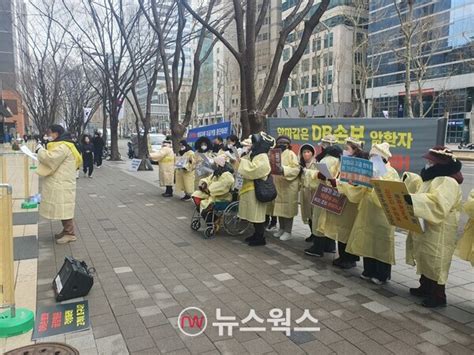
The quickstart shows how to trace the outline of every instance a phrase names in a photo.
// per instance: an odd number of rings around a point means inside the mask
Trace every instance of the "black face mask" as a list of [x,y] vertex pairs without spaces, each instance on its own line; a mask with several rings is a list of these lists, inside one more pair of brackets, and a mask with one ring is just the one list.
[[282,152],[286,150],[288,146],[285,144],[280,144],[275,147],[278,148],[282,150]]

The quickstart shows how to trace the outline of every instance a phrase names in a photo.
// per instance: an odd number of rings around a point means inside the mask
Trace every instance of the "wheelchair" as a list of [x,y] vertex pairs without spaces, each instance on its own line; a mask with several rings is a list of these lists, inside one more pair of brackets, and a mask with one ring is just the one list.
[[223,227],[228,234],[234,236],[243,234],[249,228],[250,224],[248,221],[240,219],[238,216],[239,201],[237,192],[233,192],[233,198],[231,202],[225,201],[218,201],[208,206],[205,212],[200,211],[200,205],[201,199],[193,196],[193,201],[196,207],[191,220],[191,229],[197,231],[201,228],[201,224],[205,226],[204,233],[205,238],[208,239],[214,237],[217,232]]

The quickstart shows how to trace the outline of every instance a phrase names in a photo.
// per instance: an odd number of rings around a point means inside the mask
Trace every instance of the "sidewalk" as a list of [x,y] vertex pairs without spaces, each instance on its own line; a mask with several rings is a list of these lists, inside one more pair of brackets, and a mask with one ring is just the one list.
[[[55,245],[51,234],[60,229],[60,223],[41,220],[39,227],[39,252],[37,294],[38,305],[54,303],[51,281],[61,266],[65,255],[72,255],[98,270],[94,286],[88,296],[92,326],[90,331],[53,337],[43,340],[65,342],[77,348],[81,354],[156,354],[160,353],[255,354],[265,353],[292,354],[363,354],[402,354],[431,353],[472,354],[474,350],[474,271],[468,263],[454,260],[448,286],[448,307],[434,311],[418,306],[419,301],[408,294],[408,288],[417,285],[415,270],[404,263],[404,235],[397,234],[396,252],[398,265],[394,267],[392,281],[384,286],[373,285],[359,279],[360,267],[349,272],[332,268],[330,255],[320,260],[303,255],[308,228],[298,221],[295,226],[296,239],[285,243],[270,238],[266,247],[250,248],[239,239],[220,234],[215,239],[204,240],[201,232],[193,232],[189,227],[193,204],[181,202],[178,198],[164,199],[157,185],[158,171],[127,173],[128,162],[107,162],[104,167],[95,171],[93,179],[81,178],[78,183],[76,217],[78,241],[66,246]],[[217,328],[210,325],[216,320],[216,308],[221,308],[224,316],[236,316],[238,321],[246,317],[253,308],[261,318],[267,318],[271,308],[291,308],[293,322],[307,309],[319,322],[320,332],[297,333],[287,336],[282,332],[245,332],[235,329],[232,337],[218,335]],[[199,307],[206,312],[209,324],[204,334],[193,338],[182,334],[177,328],[177,316],[187,306]]]

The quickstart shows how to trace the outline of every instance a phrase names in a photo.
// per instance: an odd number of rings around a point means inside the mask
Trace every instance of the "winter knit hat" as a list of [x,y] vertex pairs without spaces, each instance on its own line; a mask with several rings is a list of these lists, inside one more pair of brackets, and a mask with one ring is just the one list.
[[276,140],[276,143],[279,144],[286,144],[290,145],[291,144],[291,140],[288,136],[284,135],[279,136]]
[[390,151],[390,147],[389,143],[385,142],[382,143],[373,145],[369,153],[369,155],[378,155],[387,160],[392,157],[392,155]]

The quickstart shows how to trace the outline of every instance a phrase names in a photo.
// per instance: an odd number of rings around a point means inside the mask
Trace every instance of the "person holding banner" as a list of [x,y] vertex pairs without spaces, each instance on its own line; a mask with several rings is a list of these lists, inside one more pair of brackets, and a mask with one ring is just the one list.
[[[391,266],[395,264],[395,227],[390,225],[374,189],[362,186],[355,186],[345,183],[341,183],[338,188],[340,192],[344,193],[350,202],[358,203],[358,213],[348,240],[346,249],[349,253],[363,257],[363,265],[364,269],[360,277],[365,280],[369,280],[378,285],[385,283],[391,276]],[[386,170],[383,176],[376,177],[382,180],[391,181],[399,181],[400,179],[397,171],[390,165],[389,160],[392,155],[390,151],[390,146],[387,142],[373,145],[369,153],[370,159],[375,161],[375,157],[381,158],[385,164]]]
[[474,266],[474,188],[470,193],[468,199],[463,206],[463,211],[470,217],[464,228],[464,232],[462,237],[458,244],[457,249],[457,254],[460,258],[469,262]]
[[311,144],[303,144],[300,149],[299,157],[300,159],[301,187],[300,185],[300,203],[301,217],[304,224],[308,224],[311,232],[310,237],[306,238],[306,242],[312,242],[315,237],[312,231],[312,220],[313,206],[311,203],[317,185],[312,178],[312,173],[318,171],[316,170],[315,149]]
[[201,179],[205,178],[211,175],[213,173],[209,172],[202,171],[198,168],[204,163],[203,155],[210,159],[213,156],[212,151],[212,145],[211,140],[207,137],[203,136],[198,138],[194,144],[195,154],[194,161],[196,169],[195,171],[194,190],[198,190],[199,183]]
[[[323,233],[318,230],[319,219],[322,213],[326,213],[328,212],[319,207],[313,205],[311,221],[311,227],[314,238],[312,247],[305,250],[305,254],[312,256],[323,257],[325,252],[335,253],[335,242],[333,239],[325,237]],[[337,144],[337,139],[332,135],[328,135],[322,138],[321,144],[322,152],[315,157],[318,163],[325,165],[331,178],[335,178],[338,174],[340,164],[339,160],[343,152],[341,148]],[[315,191],[318,187],[320,183],[329,186],[336,181],[334,179],[329,180],[327,176],[318,171],[312,173],[312,181],[315,186]]]
[[252,222],[255,230],[253,235],[245,239],[249,246],[260,246],[266,244],[264,233],[265,231],[265,215],[267,203],[261,202],[256,198],[255,189],[255,180],[260,179],[267,179],[270,174],[271,170],[268,154],[268,151],[275,146],[275,142],[274,138],[261,131],[260,133],[252,135],[252,144],[251,153],[240,160],[239,167],[239,173],[244,179],[242,187],[239,192],[240,197],[238,214],[239,218]]
[[276,141],[277,147],[282,150],[281,157],[280,175],[273,175],[275,185],[277,192],[277,196],[274,203],[273,216],[278,217],[280,229],[272,235],[283,241],[290,240],[292,236],[293,219],[298,213],[298,199],[299,185],[300,167],[298,159],[296,155],[291,149],[291,139],[287,136],[279,136]]
[[189,145],[186,140],[179,141],[180,147],[177,158],[176,157],[175,187],[177,191],[183,191],[184,195],[181,199],[181,201],[189,201],[193,192],[195,175],[194,172],[194,153],[192,149]]
[[[358,256],[351,254],[346,251],[346,245],[353,227],[358,211],[358,204],[348,201],[347,202],[341,214],[339,215],[323,210],[318,222],[318,231],[322,233],[329,238],[337,241],[339,257],[333,261],[333,265],[345,269],[349,269],[356,266],[356,262],[360,259]],[[362,150],[363,143],[358,141],[351,137],[346,139],[346,144],[343,155],[347,156],[351,156],[359,158],[368,159],[368,154]]]
[[161,187],[166,186],[166,191],[161,195],[168,198],[173,196],[174,170],[175,156],[172,147],[172,141],[167,137],[162,143],[161,149],[157,152],[150,152],[150,159],[159,163],[159,181]]
[[415,217],[422,218],[425,222],[425,233],[413,233],[412,250],[407,250],[407,257],[412,255],[411,265],[416,265],[418,274],[421,274],[419,288],[409,288],[412,295],[423,298],[422,306],[432,308],[446,305],[446,299],[445,288],[453,255],[456,247],[457,231],[462,203],[462,192],[460,186],[464,180],[461,171],[462,163],[454,157],[453,152],[443,146],[435,146],[423,156],[426,160],[426,164],[420,174],[423,182],[418,191],[413,194],[405,195],[406,202],[413,205]]

